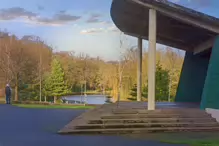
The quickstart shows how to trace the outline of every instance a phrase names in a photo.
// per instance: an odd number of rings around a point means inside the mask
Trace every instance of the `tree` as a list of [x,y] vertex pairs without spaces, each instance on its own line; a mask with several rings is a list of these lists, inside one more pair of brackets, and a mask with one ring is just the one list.
[[46,102],[48,97],[52,95],[52,88],[51,84],[52,86],[51,82],[51,78],[49,74],[45,74],[44,77],[44,79],[42,83],[43,88],[42,89],[42,93],[44,97],[44,101]]
[[[40,37],[31,35],[33,36],[23,36],[22,41],[25,45],[32,48],[31,51],[33,52],[31,56],[34,57],[35,63],[37,65],[38,71],[35,72],[38,72],[37,76],[35,80],[37,81],[38,79],[39,89],[39,99],[41,103],[42,97],[42,80],[43,72],[45,71],[49,64],[48,62],[51,62],[51,47],[48,46]],[[28,50],[25,51],[28,52]],[[28,56],[30,53],[29,51],[29,53]]]
[[[2,35],[0,41],[0,76],[1,80],[0,84],[4,83],[5,86],[6,83],[10,83],[13,89],[14,100],[23,99],[34,100],[39,98],[39,91],[36,87],[40,88],[39,87],[39,81],[38,77],[39,63],[39,52],[39,42],[35,41],[32,39],[28,38],[24,38],[20,39],[14,35]],[[49,61],[51,57],[49,56],[53,53],[50,51],[50,47],[45,44],[40,45],[44,47],[42,51],[42,55],[44,55],[46,59],[42,60],[44,67],[44,65],[46,70],[50,65]]]
[[65,75],[60,62],[57,58],[54,58],[52,62],[52,69],[51,74],[47,80],[46,81],[46,90],[47,88],[46,92],[47,94],[53,96],[54,98],[54,103],[56,102],[57,98],[61,96],[66,95],[70,92],[69,91],[66,84],[65,85],[64,76]]
[[166,70],[162,68],[162,66],[159,61],[156,66],[156,97],[158,101],[167,101],[169,93],[169,71]]
[[127,55],[127,49],[129,49],[129,45],[126,43],[127,39],[125,35],[121,31],[120,36],[120,44],[119,48],[120,54],[120,59],[117,64],[116,78],[117,82],[116,80],[117,86],[116,85],[117,94],[117,102],[118,102],[117,106],[119,106],[119,102],[121,97],[122,87],[123,87],[124,75],[125,68],[127,67],[129,59],[130,59],[130,56]]
[[166,50],[165,57],[166,55],[168,70],[169,68],[169,90],[168,101],[170,102],[172,97],[174,97],[176,93],[178,83],[180,74],[180,70],[182,66],[182,62],[183,62],[180,56],[180,54],[179,50],[175,51],[171,48],[167,47]]
[[136,101],[137,97],[137,84],[133,84],[135,85],[131,88],[131,90],[130,94],[131,98],[128,99],[131,100]]
[[[125,35],[121,33],[120,38],[120,46],[118,46],[120,57],[118,61],[105,61],[99,58],[100,57],[94,58],[84,53],[78,54],[68,51],[52,52],[52,47],[47,45],[43,40],[36,36],[24,36],[23,38],[17,37],[8,33],[0,33],[0,88],[4,87],[6,83],[10,83],[16,96],[15,100],[22,99],[27,100],[40,100],[40,85],[42,85],[42,93],[43,97],[50,97],[53,101],[53,82],[50,75],[51,70],[52,56],[56,56],[56,60],[60,61],[62,70],[64,73],[64,77],[63,81],[66,88],[76,93],[79,93],[83,87],[89,90],[93,90],[109,94],[113,97],[114,101],[125,100],[130,97],[130,91],[132,92],[134,88],[133,85],[137,83],[137,76],[136,72],[137,68],[137,59],[136,48],[131,45]],[[156,77],[163,76],[156,80],[156,86],[163,90],[161,92],[156,90],[157,100],[166,100],[166,87],[169,86],[169,96],[173,101],[175,95],[183,61],[183,56],[179,54],[179,52],[173,50],[165,47],[164,50],[157,49],[156,54],[156,60],[160,66],[157,70]],[[143,97],[147,97],[147,69],[148,53],[144,51],[143,56],[142,68],[143,90]],[[170,85],[164,80],[168,77],[165,73],[169,71]],[[162,99],[161,95],[162,95],[165,99]],[[161,75],[158,75],[159,71]]]
[[[166,101],[168,100],[169,88],[169,71],[165,69],[162,68],[162,66],[158,60],[158,63],[156,65],[156,85],[155,89],[156,101]],[[143,90],[143,97],[146,97],[147,99],[148,91],[148,85],[146,85]]]

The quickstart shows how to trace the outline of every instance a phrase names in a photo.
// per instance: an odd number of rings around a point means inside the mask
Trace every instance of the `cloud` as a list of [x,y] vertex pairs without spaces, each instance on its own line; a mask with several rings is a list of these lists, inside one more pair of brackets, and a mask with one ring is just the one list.
[[67,11],[64,10],[62,10],[58,13],[65,13]]
[[115,25],[111,25],[113,26],[107,28],[108,31],[115,32],[119,32],[119,30]]
[[42,10],[46,9],[42,6],[39,5],[37,6],[38,10]]
[[55,14],[52,18],[42,17],[37,17],[33,20],[36,20],[34,21],[40,24],[49,25],[57,26],[72,22],[79,20],[82,17],[80,16],[76,16],[68,14],[62,13],[59,13]]
[[[40,16],[36,13],[29,11],[25,10],[24,8],[16,7],[11,7],[13,8],[4,9],[0,9],[0,20],[7,20],[5,21],[14,20],[20,18],[22,18],[22,22],[24,22],[30,24],[44,25],[57,26],[63,25],[65,24],[79,20],[81,17],[82,16],[77,16],[69,14],[66,14],[65,11],[61,11],[55,14],[51,17],[44,17]],[[40,9],[43,9],[43,7],[40,7]],[[38,8],[39,10],[39,7]]]
[[99,23],[102,23],[100,24],[106,25],[110,25],[114,24],[110,21],[103,21]]
[[90,29],[83,30],[79,33],[84,34],[98,33],[103,32],[106,30],[102,28],[92,28]]
[[91,34],[96,33],[111,32],[119,32],[119,29],[114,25],[110,26],[112,27],[100,28],[94,28],[83,30],[79,33],[83,34]]
[[24,8],[16,7],[11,7],[13,8],[4,9],[0,9],[0,20],[12,20],[18,18],[25,18],[30,19],[37,16],[37,14],[26,10]]
[[104,15],[100,14],[90,14],[90,15],[87,21],[85,22],[88,23],[92,23],[104,25],[112,25],[113,24],[112,21],[107,20],[103,20],[99,19]]
[[89,23],[93,23],[102,22],[98,19],[101,17],[101,14],[91,14],[89,18],[86,22]]

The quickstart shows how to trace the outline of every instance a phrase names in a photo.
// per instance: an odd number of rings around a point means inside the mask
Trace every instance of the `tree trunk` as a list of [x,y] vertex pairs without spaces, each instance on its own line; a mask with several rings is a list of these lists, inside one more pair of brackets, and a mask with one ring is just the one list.
[[16,81],[15,86],[15,99],[13,100],[18,101],[18,75],[16,75],[16,79],[15,83]]
[[168,98],[168,102],[171,102],[171,97],[172,83],[172,72],[171,70],[169,77],[170,78],[169,81],[169,89]]
[[54,103],[56,103],[57,97],[58,96],[54,96]]
[[122,72],[119,77],[119,84],[118,91],[117,95],[118,93],[117,104],[117,109],[119,107],[120,97],[121,99],[121,95],[122,81]]
[[173,77],[170,77],[169,85],[169,89],[168,102],[171,102],[171,93],[172,83],[172,79],[171,78]]
[[103,95],[105,95],[106,94],[105,87],[103,89]]
[[116,102],[118,99],[118,88],[117,90],[118,86],[117,84],[118,84],[114,79],[113,92],[113,102]]
[[47,97],[45,95],[44,100],[44,102],[47,102]]

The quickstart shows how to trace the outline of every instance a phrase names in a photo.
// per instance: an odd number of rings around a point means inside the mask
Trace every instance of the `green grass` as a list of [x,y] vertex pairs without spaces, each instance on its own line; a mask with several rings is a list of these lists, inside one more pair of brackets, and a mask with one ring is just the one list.
[[175,144],[183,144],[191,146],[219,146],[219,140],[193,140],[189,141],[160,141],[164,143]]
[[191,146],[219,146],[219,133],[186,133],[179,133],[174,135],[168,134],[167,136],[160,139],[159,141],[163,143],[176,144],[183,144]]
[[215,139],[201,140],[193,139],[195,140],[179,140],[181,141],[175,140],[161,140],[160,142],[164,143],[175,144],[185,144],[191,146],[219,146],[219,139]]
[[194,133],[190,132],[192,133],[184,133],[172,134],[168,134],[165,136],[161,136],[159,141],[163,143],[176,144],[183,144],[191,146],[219,146],[219,133]]
[[86,106],[72,105],[73,106],[67,105],[46,105],[30,104],[12,104],[15,106],[23,108],[31,108],[46,109],[91,109],[96,107],[94,106]]
[[179,145],[198,146],[219,146],[219,132],[187,132],[171,133],[167,133],[163,132],[165,133],[155,133],[139,134],[125,135],[132,138],[133,138],[156,141],[158,141],[162,143],[166,143],[175,145]]

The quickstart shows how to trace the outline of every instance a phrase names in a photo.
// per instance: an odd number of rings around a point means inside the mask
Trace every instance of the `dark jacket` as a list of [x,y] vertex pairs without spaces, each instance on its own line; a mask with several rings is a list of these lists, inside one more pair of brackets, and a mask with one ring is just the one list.
[[6,96],[11,96],[11,91],[10,87],[7,86],[5,89],[5,92]]

